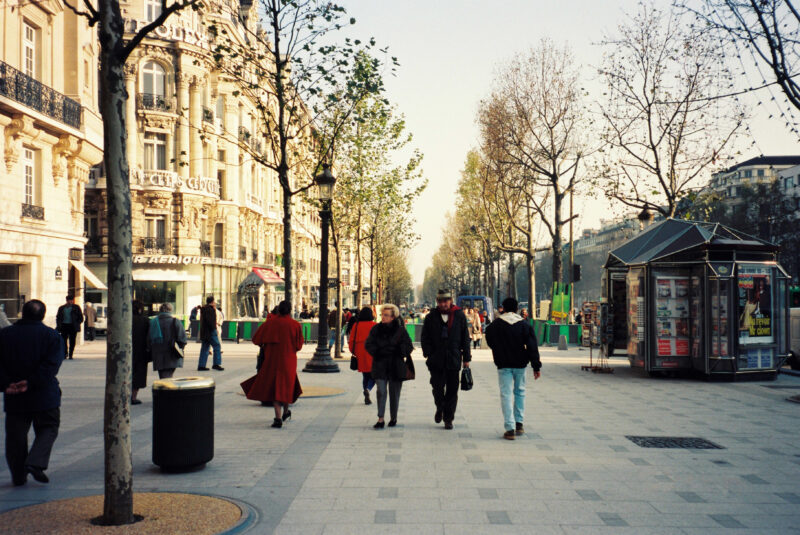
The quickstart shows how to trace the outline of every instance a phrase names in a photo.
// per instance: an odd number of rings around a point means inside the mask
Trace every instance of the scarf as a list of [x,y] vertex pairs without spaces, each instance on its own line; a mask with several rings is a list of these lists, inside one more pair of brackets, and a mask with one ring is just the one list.
[[160,327],[159,316],[157,315],[150,320],[150,323],[148,335],[150,339],[151,344],[158,344],[163,343],[163,335]]

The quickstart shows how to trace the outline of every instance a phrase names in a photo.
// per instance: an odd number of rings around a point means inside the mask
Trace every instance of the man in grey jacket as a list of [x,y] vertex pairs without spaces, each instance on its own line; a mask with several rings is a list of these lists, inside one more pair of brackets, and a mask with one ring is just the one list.
[[485,330],[485,336],[488,344],[492,351],[494,361],[498,369],[499,385],[505,432],[503,438],[514,441],[516,435],[524,434],[524,409],[526,380],[525,371],[529,362],[532,367],[535,381],[541,376],[541,365],[535,333],[532,326],[517,313],[518,303],[514,298],[506,298],[502,304],[504,313],[494,320]]

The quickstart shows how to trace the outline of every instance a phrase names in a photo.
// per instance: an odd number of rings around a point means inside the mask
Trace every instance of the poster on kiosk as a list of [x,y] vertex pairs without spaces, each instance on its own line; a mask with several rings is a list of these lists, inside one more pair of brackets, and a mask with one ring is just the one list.
[[769,266],[747,264],[739,266],[737,281],[739,313],[738,326],[740,353],[740,368],[767,368],[772,366],[773,348],[753,347],[749,346],[768,345],[774,343],[772,304],[771,270]]

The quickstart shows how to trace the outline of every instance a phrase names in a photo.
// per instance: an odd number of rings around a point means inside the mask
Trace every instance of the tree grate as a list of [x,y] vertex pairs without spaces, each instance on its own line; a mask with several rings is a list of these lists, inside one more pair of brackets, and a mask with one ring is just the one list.
[[696,437],[679,437],[657,436],[627,436],[625,437],[640,447],[649,448],[672,448],[695,449],[724,449],[723,447],[705,439]]

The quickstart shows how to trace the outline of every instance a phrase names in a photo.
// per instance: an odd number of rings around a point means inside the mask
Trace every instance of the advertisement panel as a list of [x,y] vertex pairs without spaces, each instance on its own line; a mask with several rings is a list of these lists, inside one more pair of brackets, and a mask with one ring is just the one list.
[[774,341],[772,325],[772,299],[771,270],[769,266],[750,264],[743,264],[739,266],[737,279],[739,312],[739,319],[738,324],[740,345],[770,344]]

